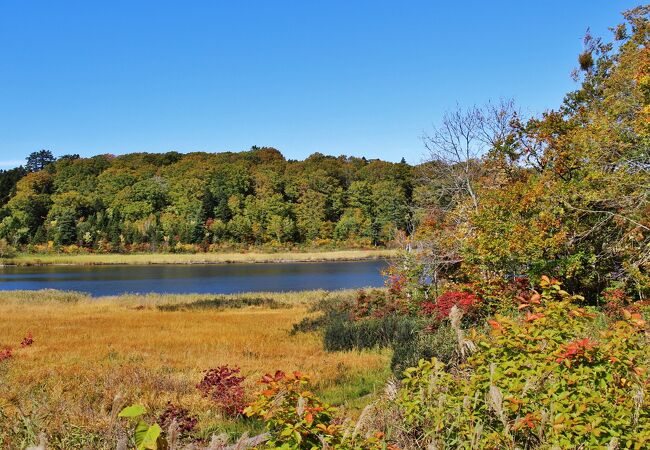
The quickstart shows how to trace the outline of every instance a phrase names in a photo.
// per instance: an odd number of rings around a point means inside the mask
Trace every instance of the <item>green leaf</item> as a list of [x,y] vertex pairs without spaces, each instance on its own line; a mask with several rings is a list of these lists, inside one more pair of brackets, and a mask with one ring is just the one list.
[[148,432],[150,428],[148,424],[141,420],[137,424],[134,433],[134,437],[137,448],[140,449],[145,437]]
[[130,405],[132,406],[125,407],[118,415],[118,417],[129,418],[133,418],[138,417],[142,415],[146,412],[146,410],[143,406],[139,405]]
[[[136,438],[137,450],[158,450],[158,440],[162,432],[161,428],[158,424],[154,424],[148,427],[144,422],[140,422],[136,430]],[[145,426],[141,428],[141,424]]]

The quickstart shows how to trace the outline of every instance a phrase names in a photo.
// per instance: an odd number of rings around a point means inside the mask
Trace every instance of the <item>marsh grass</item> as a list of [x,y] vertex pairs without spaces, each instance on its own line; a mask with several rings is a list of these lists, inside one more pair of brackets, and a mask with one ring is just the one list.
[[[324,291],[220,296],[217,308],[194,308],[188,305],[215,300],[213,295],[133,295],[93,299],[83,294],[53,291],[0,292],[0,347],[13,346],[15,356],[0,363],[0,448],[21,448],[36,443],[40,432],[45,431],[51,444],[60,448],[93,448],[111,448],[115,441],[115,425],[112,414],[116,397],[123,405],[136,403],[144,405],[149,412],[148,420],[155,420],[169,401],[188,410],[199,419],[195,437],[207,437],[215,431],[236,434],[249,429],[254,432],[260,425],[250,421],[227,419],[195,389],[204,370],[224,364],[239,366],[247,377],[246,386],[251,391],[257,389],[256,381],[266,372],[299,370],[312,375],[317,391],[353,410],[360,408],[375,385],[380,386],[390,357],[389,353],[373,351],[329,353],[323,349],[321,336],[316,333],[289,334],[292,326],[307,315],[311,304],[331,295]],[[273,308],[268,305],[246,306],[251,298],[269,299],[283,308]],[[27,332],[33,333],[34,344],[25,348],[18,347]],[[184,308],[169,312],[157,309],[162,305],[178,305]],[[239,307],[227,308],[228,300]],[[344,291],[336,296],[353,295]]]
[[177,303],[161,304],[156,307],[161,311],[165,311],[169,312],[183,310],[221,309],[251,307],[251,306],[262,307],[273,309],[291,306],[288,304],[279,302],[272,298],[264,297],[248,297],[230,298],[227,296],[218,296],[216,297],[203,299],[185,303]]
[[0,258],[1,264],[22,266],[31,265],[139,265],[162,264],[198,264],[233,263],[304,262],[343,261],[378,259],[394,257],[398,252],[393,249],[372,249],[368,250],[352,250],[266,253],[258,252],[198,253],[154,253],[132,254],[35,254],[23,253],[10,257]]

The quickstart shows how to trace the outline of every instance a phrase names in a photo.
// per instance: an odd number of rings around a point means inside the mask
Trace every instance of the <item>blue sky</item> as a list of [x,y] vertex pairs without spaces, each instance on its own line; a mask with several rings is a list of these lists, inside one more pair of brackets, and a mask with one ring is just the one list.
[[457,103],[467,105],[512,96],[524,110],[534,114],[559,105],[565,92],[576,87],[570,77],[588,25],[595,35],[609,36],[608,27],[620,22],[620,12],[637,4],[629,1],[494,1],[490,2],[378,1],[84,1],[74,0],[56,1],[0,0],[0,167],[19,165],[30,152],[46,147],[58,155],[75,152],[85,156],[103,153],[244,150],[253,145],[278,147],[288,158],[300,159],[312,153],[342,154],[419,162],[424,154],[419,136]]

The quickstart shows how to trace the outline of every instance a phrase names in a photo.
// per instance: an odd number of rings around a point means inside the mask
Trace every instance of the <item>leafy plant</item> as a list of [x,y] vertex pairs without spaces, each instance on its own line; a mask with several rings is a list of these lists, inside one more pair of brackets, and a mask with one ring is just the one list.
[[135,421],[135,425],[131,439],[134,444],[136,450],[162,450],[167,448],[167,444],[163,436],[161,427],[155,423],[150,425],[140,418],[146,413],[146,409],[142,406],[138,405],[132,405],[123,409],[118,415],[118,417],[130,420]]
[[367,439],[356,436],[352,433],[344,433],[345,429],[335,418],[335,408],[319,400],[309,389],[309,378],[299,372],[288,375],[278,370],[274,375],[266,374],[260,381],[264,388],[255,400],[244,411],[247,416],[260,418],[265,422],[269,437],[263,448],[295,450],[304,449],[312,450],[325,448],[343,450],[376,450],[388,448],[379,435]]
[[171,424],[175,421],[177,426],[178,432],[182,434],[187,434],[192,432],[196,426],[198,421],[197,418],[192,416],[187,409],[180,407],[169,402],[163,412],[159,417],[157,422],[165,429],[169,428]]
[[421,304],[422,312],[425,315],[434,316],[440,320],[448,318],[452,308],[457,305],[465,315],[471,314],[476,311],[481,299],[473,293],[456,291],[448,291],[439,296],[433,301],[424,302]]
[[410,367],[417,366],[419,360],[423,359],[428,360],[434,358],[446,365],[451,364],[455,359],[457,351],[457,339],[456,334],[449,323],[445,322],[430,329],[425,328],[410,335],[403,335],[392,343],[393,352],[390,363],[391,369],[394,375],[401,378],[405,370]]
[[217,404],[223,411],[227,415],[233,417],[241,415],[245,407],[245,392],[242,384],[246,377],[239,376],[240,370],[238,367],[231,367],[224,365],[206,371],[201,382],[196,386],[203,396],[209,398]]
[[514,317],[498,316],[488,321],[489,332],[474,331],[470,336],[478,350],[456,371],[449,373],[441,362],[421,360],[417,367],[407,369],[396,405],[404,416],[408,441],[441,448],[457,448],[461,446],[472,448],[568,448],[617,446],[627,448],[644,448],[650,445],[649,381],[648,374],[650,363],[644,331],[646,324],[639,314],[626,313],[624,318],[600,330],[601,317],[593,311],[578,305],[583,298],[566,293],[557,281],[542,277],[542,293],[536,293],[520,305],[521,314]]
[[382,317],[355,321],[348,318],[334,318],[327,323],[324,334],[324,346],[327,351],[343,351],[355,349],[359,350],[390,347],[396,342],[414,339],[419,331],[423,329],[426,322],[422,318],[400,315],[390,315]]

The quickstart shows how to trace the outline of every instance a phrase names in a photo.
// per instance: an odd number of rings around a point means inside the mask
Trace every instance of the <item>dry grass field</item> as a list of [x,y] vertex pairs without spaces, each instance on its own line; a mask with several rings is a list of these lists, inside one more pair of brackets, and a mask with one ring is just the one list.
[[[387,375],[387,354],[379,352],[325,353],[319,336],[313,333],[290,335],[291,327],[308,313],[309,304],[328,295],[352,295],[348,292],[329,294],[323,291],[286,294],[255,294],[255,297],[267,297],[282,304],[274,306],[170,311],[157,310],[157,305],[190,302],[207,297],[196,295],[157,295],[110,297],[93,299],[80,294],[51,291],[25,292],[0,292],[0,349],[13,346],[13,355],[0,363],[0,448],[21,448],[35,441],[39,432],[45,431],[54,448],[108,448],[115,429],[111,416],[118,406],[136,403],[146,406],[152,418],[161,413],[168,401],[187,409],[199,418],[197,435],[207,437],[214,432],[238,432],[258,426],[245,420],[234,421],[223,418],[210,402],[200,396],[195,386],[200,381],[204,370],[224,364],[239,366],[247,379],[247,386],[256,390],[255,380],[265,373],[279,369],[287,371],[299,370],[312,375],[318,391],[331,401],[357,409],[363,402],[361,398],[381,386]],[[21,349],[20,342],[31,331],[34,344]]]
[[198,264],[221,263],[257,263],[280,262],[311,262],[360,260],[386,258],[394,257],[398,251],[393,249],[373,249],[369,250],[352,250],[266,253],[260,252],[193,253],[154,253],[132,254],[29,254],[25,253],[10,257],[0,258],[0,263],[11,265],[100,265],[157,264]]

